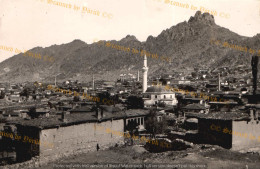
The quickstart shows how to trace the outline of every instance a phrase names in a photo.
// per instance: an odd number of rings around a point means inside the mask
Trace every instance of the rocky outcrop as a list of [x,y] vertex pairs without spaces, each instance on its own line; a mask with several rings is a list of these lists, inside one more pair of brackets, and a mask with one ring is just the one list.
[[228,48],[224,48],[220,45],[215,45],[210,43],[211,39],[215,39],[224,42],[258,50],[260,50],[260,34],[251,38],[241,36],[225,28],[215,25],[214,16],[207,13],[202,14],[199,10],[194,16],[190,18],[188,22],[183,22],[162,31],[157,37],[149,36],[145,42],[141,42],[134,36],[128,35],[119,41],[111,40],[110,43],[131,49],[131,52],[128,52],[105,46],[107,41],[102,41],[104,45],[98,43],[88,44],[79,40],[75,40],[69,44],[55,45],[45,48],[37,47],[28,51],[39,54],[43,56],[47,55],[54,58],[54,62],[48,62],[43,59],[38,59],[25,56],[21,54],[16,55],[0,63],[0,82],[4,82],[8,81],[13,82],[36,81],[53,82],[56,74],[60,74],[57,78],[58,82],[69,78],[73,80],[90,81],[93,73],[97,79],[112,80],[116,80],[121,73],[128,72],[134,74],[143,67],[143,57],[140,56],[140,52],[136,54],[132,52],[133,47],[138,50],[144,49],[150,53],[171,58],[172,63],[167,62],[159,59],[148,58],[149,74],[159,74],[182,68],[190,68],[195,66],[200,67],[210,67],[212,68],[224,66],[235,67],[238,65],[243,65],[250,66],[251,56],[253,55],[248,52],[241,51]]

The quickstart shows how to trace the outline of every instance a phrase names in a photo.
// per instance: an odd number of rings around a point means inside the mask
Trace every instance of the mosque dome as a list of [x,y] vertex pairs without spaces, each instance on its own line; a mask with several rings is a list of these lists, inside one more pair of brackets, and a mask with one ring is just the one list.
[[146,93],[169,93],[167,94],[174,93],[172,91],[168,90],[166,90],[164,86],[154,86],[147,88]]

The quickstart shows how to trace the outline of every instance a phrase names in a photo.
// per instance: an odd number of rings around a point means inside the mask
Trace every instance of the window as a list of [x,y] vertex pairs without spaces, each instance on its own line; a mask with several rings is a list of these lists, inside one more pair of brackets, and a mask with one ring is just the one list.
[[164,99],[166,99],[166,95],[164,95]]
[[141,125],[143,125],[143,121],[144,122],[142,117],[141,120]]
[[172,98],[172,95],[170,95],[170,98]]
[[157,98],[157,95],[155,95],[155,98]]
[[138,125],[140,125],[140,118],[138,118]]

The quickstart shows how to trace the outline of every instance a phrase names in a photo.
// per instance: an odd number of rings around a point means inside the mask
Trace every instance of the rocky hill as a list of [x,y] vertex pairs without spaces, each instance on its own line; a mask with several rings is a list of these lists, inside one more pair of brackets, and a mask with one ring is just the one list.
[[[216,39],[221,42],[225,42],[257,50],[260,50],[260,33],[251,38],[241,36],[225,28],[216,25],[213,16],[207,13],[202,14],[198,11],[194,17],[190,17],[189,21],[180,23],[168,29],[164,30],[157,37],[149,36],[145,42],[140,42],[133,36],[128,36],[118,41],[109,41],[110,43],[132,48],[139,49],[143,48],[153,54],[156,53],[160,56],[166,56],[171,58],[171,63],[156,59],[148,58],[149,75],[160,73],[173,72],[173,70],[193,68],[194,66],[215,68],[216,67],[225,66],[234,67],[238,65],[246,65],[250,66],[251,57],[250,53],[216,45],[209,42],[212,39]],[[137,73],[137,70],[141,70],[143,63],[143,57],[139,55],[105,46],[106,42],[89,44],[79,40],[75,40],[69,44],[55,45],[45,48],[37,47],[30,50],[31,52],[54,57],[54,62],[50,62],[34,58],[20,54],[14,56],[0,63],[0,67],[2,70],[0,74],[0,82],[9,82],[40,81],[53,82],[55,75],[59,74],[56,80],[61,81],[68,79],[77,79],[81,81],[89,81],[94,73],[97,79],[114,80],[118,78],[119,74],[124,73]]]

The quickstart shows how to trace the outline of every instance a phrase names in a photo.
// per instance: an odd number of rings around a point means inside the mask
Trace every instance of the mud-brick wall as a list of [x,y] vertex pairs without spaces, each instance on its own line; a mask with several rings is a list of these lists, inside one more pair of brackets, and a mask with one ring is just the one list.
[[[223,131],[223,129],[228,128],[230,131],[232,127],[232,121],[230,120],[211,119],[199,119],[198,122],[198,130],[199,134],[198,137],[202,143],[218,145],[228,149],[232,147],[232,138],[231,134],[225,134]],[[216,130],[212,125],[216,126],[217,128]]]
[[98,127],[96,127],[95,137],[97,140],[98,145],[99,143],[100,148],[104,147],[102,146],[114,145],[117,143],[123,142],[124,141],[124,137],[119,135],[120,134],[115,133],[115,131],[118,131],[122,133],[124,132],[124,123],[123,118],[122,120],[118,120],[108,121],[96,124],[97,126],[101,126],[104,128]]
[[111,129],[123,132],[124,130],[124,124],[123,119],[120,120],[112,120],[106,121],[99,123],[87,123],[56,128],[49,129],[45,129],[40,132],[40,138],[41,142],[47,142],[53,144],[53,148],[44,144],[40,144],[40,156],[42,157],[60,155],[60,154],[69,153],[80,150],[85,151],[95,150],[98,143],[101,149],[111,146],[113,146],[117,143],[122,143],[125,138],[109,133],[104,130],[97,130],[96,125],[101,125],[107,128],[111,128]]
[[[38,142],[39,138],[39,129],[34,127],[17,125],[17,132],[21,139],[19,140],[15,140],[15,148],[17,161],[20,162],[24,161],[29,160],[33,157],[39,155],[39,146]],[[27,140],[28,137],[31,140]],[[33,142],[36,140],[37,140],[37,142]],[[11,145],[11,142],[10,143]]]
[[260,123],[258,123],[255,121],[249,121],[251,122],[243,121],[233,121],[232,126],[233,126],[232,143],[232,149],[234,150],[238,150],[251,148],[260,147]]

